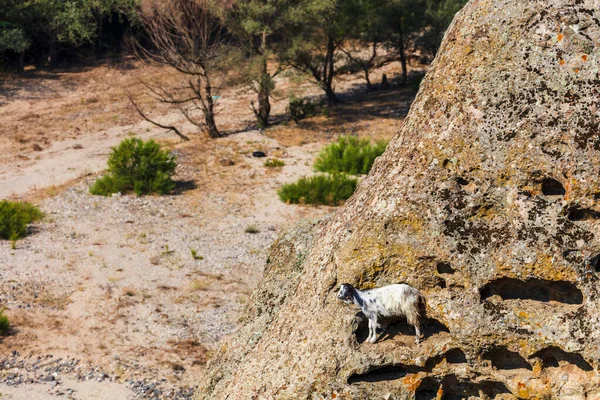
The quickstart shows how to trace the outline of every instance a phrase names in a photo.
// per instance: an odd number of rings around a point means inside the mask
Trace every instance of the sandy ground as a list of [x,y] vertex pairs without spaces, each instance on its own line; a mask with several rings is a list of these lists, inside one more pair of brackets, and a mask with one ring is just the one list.
[[[77,399],[190,398],[204,365],[223,340],[238,327],[246,301],[260,279],[269,245],[287,228],[302,218],[320,218],[334,209],[287,205],[278,200],[276,191],[282,184],[312,173],[312,160],[325,143],[344,133],[376,138],[390,138],[399,127],[413,97],[409,89],[372,92],[299,124],[281,124],[263,132],[251,129],[252,115],[248,107],[249,95],[240,89],[223,91],[219,121],[224,130],[238,133],[211,141],[184,124],[193,141],[182,143],[175,137],[142,121],[128,108],[123,89],[138,89],[136,77],[149,71],[106,65],[73,71],[42,72],[5,81],[0,88],[0,198],[22,198],[38,204],[46,216],[14,250],[8,242],[0,242],[0,307],[4,307],[14,327],[11,335],[0,340],[0,399],[47,399],[59,397]],[[105,166],[109,149],[127,136],[158,139],[178,156],[177,192],[169,196],[116,196],[107,198],[89,195],[88,189]],[[164,122],[184,123],[179,115],[158,105],[145,105]],[[256,149],[285,161],[284,168],[265,168],[264,161],[251,155]],[[361,80],[346,76],[337,89],[349,99]],[[311,85],[292,86],[281,79],[282,91],[294,90],[303,95],[319,94]],[[273,106],[275,116],[284,114],[287,101],[279,99]],[[392,77],[397,66],[390,66],[386,72]]]

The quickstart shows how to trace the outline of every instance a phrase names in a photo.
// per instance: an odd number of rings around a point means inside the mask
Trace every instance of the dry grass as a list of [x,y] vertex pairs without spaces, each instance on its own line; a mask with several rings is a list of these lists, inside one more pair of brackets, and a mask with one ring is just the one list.
[[47,291],[45,291],[32,300],[33,303],[44,307],[51,308],[57,310],[64,310],[72,301],[70,298],[71,294],[58,294]]
[[137,292],[137,290],[132,286],[127,286],[122,289],[122,295],[130,297],[136,296]]
[[10,196],[10,199],[14,200],[25,201],[34,204],[40,204],[43,200],[54,197],[63,192],[67,189],[75,185],[75,184],[83,179],[87,179],[95,175],[89,172],[84,172],[74,179],[68,181],[59,185],[52,185],[42,188],[30,190],[28,193],[22,196]]
[[196,339],[186,339],[182,340],[171,340],[167,342],[173,351],[183,359],[187,360],[192,359],[192,365],[205,365],[207,361],[211,358],[212,352]]

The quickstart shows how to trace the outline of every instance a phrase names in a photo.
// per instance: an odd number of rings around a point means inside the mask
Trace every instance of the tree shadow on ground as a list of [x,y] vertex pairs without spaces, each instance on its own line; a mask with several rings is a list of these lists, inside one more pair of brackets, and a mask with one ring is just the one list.
[[175,188],[172,193],[174,195],[181,195],[185,193],[186,192],[191,191],[197,189],[197,184],[195,180],[176,180],[175,183]]

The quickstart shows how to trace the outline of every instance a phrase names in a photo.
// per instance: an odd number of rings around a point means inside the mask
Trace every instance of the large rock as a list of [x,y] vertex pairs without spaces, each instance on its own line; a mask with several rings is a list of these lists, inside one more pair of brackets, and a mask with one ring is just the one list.
[[[300,226],[275,243],[265,271],[265,281],[252,298],[245,326],[223,348],[208,370],[200,392],[205,399],[298,398],[469,398],[518,398],[600,399],[600,297],[599,293],[600,215],[600,0],[472,0],[456,17],[423,84],[407,120],[352,199],[337,214],[317,224]],[[391,333],[375,344],[364,343],[367,326],[355,309],[336,300],[337,286],[345,281],[364,289],[404,281],[420,289],[428,297],[428,338],[418,347],[407,324],[391,325]]]

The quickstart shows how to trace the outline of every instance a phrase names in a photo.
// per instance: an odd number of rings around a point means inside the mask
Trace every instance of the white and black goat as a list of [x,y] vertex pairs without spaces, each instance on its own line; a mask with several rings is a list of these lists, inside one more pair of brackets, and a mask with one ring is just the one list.
[[359,306],[364,314],[369,320],[369,335],[366,340],[371,343],[375,343],[377,339],[376,332],[378,317],[391,318],[395,318],[406,317],[408,323],[415,327],[416,335],[416,343],[419,344],[421,336],[421,324],[422,320],[425,316],[425,298],[418,290],[406,284],[394,284],[378,288],[363,291],[356,289],[353,285],[345,283],[341,285],[337,297],[341,300],[349,304],[353,303]]

